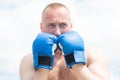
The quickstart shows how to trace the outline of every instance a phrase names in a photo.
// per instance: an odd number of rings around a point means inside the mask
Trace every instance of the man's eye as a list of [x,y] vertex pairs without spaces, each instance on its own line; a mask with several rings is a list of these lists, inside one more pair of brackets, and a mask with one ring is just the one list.
[[53,24],[49,24],[48,27],[50,28],[54,28],[56,26]]
[[66,28],[68,26],[64,23],[61,23],[60,26],[62,28]]

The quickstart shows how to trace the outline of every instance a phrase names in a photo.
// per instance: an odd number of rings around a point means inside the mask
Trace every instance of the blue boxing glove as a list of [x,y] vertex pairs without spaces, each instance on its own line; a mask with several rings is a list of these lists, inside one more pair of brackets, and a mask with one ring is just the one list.
[[37,37],[35,39],[32,46],[33,55],[34,67],[36,69],[41,68],[48,69],[52,69],[54,60],[54,51],[56,48],[56,46],[55,46],[57,42],[57,37],[51,34],[45,33],[39,33]]
[[58,38],[59,46],[61,49],[64,55],[67,66],[68,67],[70,67],[70,69],[73,65],[78,64],[85,64],[86,62],[84,52],[84,44],[83,40],[79,35],[78,33],[74,31],[69,31],[71,32],[68,32],[59,36]]

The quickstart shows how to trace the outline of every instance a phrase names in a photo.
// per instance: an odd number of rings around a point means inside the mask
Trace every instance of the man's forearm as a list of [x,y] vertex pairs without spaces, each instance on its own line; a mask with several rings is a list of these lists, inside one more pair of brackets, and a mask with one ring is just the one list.
[[47,80],[48,76],[48,74],[49,70],[45,69],[38,69],[35,74],[33,80]]

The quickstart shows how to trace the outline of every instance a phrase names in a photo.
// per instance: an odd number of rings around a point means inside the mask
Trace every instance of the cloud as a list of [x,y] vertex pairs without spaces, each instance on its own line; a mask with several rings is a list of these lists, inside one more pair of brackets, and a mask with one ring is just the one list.
[[0,9],[3,10],[11,10],[16,8],[17,4],[16,5],[16,0],[0,0]]
[[97,44],[113,42],[119,42],[120,40],[120,38],[118,37],[120,33],[119,30],[120,22],[119,24],[120,18],[120,9],[119,11],[120,5],[119,6],[120,2],[119,0],[113,0],[115,1],[111,0],[87,0],[80,3],[77,3],[77,11],[75,16],[76,16],[74,20],[75,22],[75,26],[77,26],[76,30],[81,34],[82,34],[84,38],[90,42],[92,42]]

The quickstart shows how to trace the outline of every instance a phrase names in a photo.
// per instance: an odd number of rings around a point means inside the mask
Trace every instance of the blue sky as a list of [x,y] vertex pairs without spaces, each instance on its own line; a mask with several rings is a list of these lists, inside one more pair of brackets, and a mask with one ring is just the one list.
[[[14,75],[12,76],[17,75],[18,78],[18,70],[20,61],[23,56],[28,53],[31,52],[31,46],[32,42],[36,36],[40,31],[39,25],[41,18],[41,12],[45,6],[49,3],[54,2],[60,2],[64,4],[69,8],[71,12],[74,29],[75,30],[82,36],[84,40],[86,45],[92,46],[99,47],[105,50],[110,63],[114,63],[111,61],[120,61],[119,57],[120,55],[119,46],[120,48],[120,0],[0,0],[0,54],[1,52],[0,61],[1,59],[0,64],[3,60],[5,63],[0,67],[0,71],[3,72],[2,75],[7,74],[9,75],[11,73]],[[116,62],[115,67],[113,66],[110,68],[116,68],[116,66],[120,66]],[[16,66],[14,69],[9,67]],[[8,79],[0,78],[1,79],[7,80]],[[11,62],[13,63],[11,66]],[[120,74],[120,70],[118,70],[119,72]],[[115,53],[117,54],[112,54]]]

